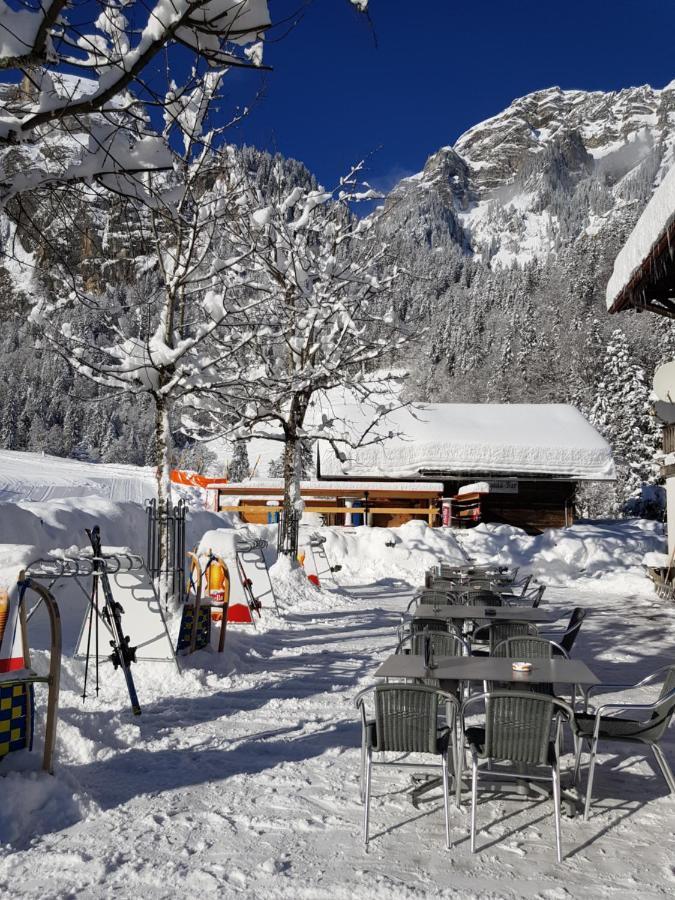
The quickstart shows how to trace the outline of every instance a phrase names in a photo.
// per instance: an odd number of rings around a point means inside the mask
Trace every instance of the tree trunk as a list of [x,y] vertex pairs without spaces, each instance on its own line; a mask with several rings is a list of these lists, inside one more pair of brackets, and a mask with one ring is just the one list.
[[283,518],[280,537],[278,544],[279,552],[291,557],[295,564],[297,554],[299,525],[304,506],[301,494],[300,480],[301,460],[301,438],[299,433],[302,428],[310,397],[303,393],[294,395],[285,430],[285,440],[283,462],[284,491],[283,506]]
[[170,402],[162,395],[155,394],[155,456],[157,491],[157,502],[158,561],[159,569],[158,590],[160,602],[165,609],[172,599],[170,595],[172,582],[170,569],[167,515],[172,500],[170,474],[171,468]]

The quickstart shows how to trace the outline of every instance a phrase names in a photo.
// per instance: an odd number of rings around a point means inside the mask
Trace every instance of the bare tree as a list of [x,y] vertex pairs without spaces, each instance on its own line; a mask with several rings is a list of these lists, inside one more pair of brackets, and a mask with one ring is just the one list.
[[[88,279],[84,266],[69,267],[65,259],[51,272],[51,289],[36,292],[30,319],[52,351],[62,356],[78,374],[112,392],[128,392],[150,396],[155,412],[155,448],[158,500],[162,507],[171,499],[171,436],[176,407],[193,393],[200,396],[214,389],[222,390],[239,381],[238,367],[242,348],[251,336],[236,326],[262,299],[244,288],[251,278],[247,258],[254,248],[229,241],[224,254],[223,237],[248,203],[248,190],[230,147],[216,147],[221,129],[208,129],[208,109],[216,95],[219,73],[207,74],[199,88],[166,106],[166,140],[170,131],[179,131],[181,149],[174,154],[171,173],[144,173],[144,197],[123,195],[120,200],[128,230],[121,245],[121,256],[111,260],[106,281]],[[88,194],[90,207],[97,198]]]
[[[340,445],[354,445],[384,438],[375,427],[381,417],[392,408],[391,371],[381,368],[408,339],[390,308],[393,286],[402,274],[390,258],[387,246],[373,239],[370,220],[357,218],[351,210],[352,204],[375,197],[367,185],[358,185],[359,165],[334,190],[284,189],[281,172],[277,179],[278,191],[271,203],[252,188],[245,193],[249,213],[232,221],[235,244],[249,247],[252,276],[246,288],[259,299],[240,319],[251,336],[243,348],[240,380],[224,392],[217,389],[209,396],[209,407],[217,394],[221,402],[210,414],[202,436],[222,426],[222,416],[227,413],[239,438],[262,437],[283,442],[284,523],[296,523],[303,508],[300,492],[300,467],[303,442],[319,439],[329,440],[338,453]],[[318,413],[319,399],[338,387],[346,391],[356,403],[370,405],[369,424],[357,435],[346,423],[324,411]],[[290,526],[288,552],[297,537]]]
[[[0,83],[0,204],[23,190],[43,185],[166,166],[167,159],[153,143],[157,136],[148,133],[148,111],[163,110],[170,95],[178,102],[199,87],[207,72],[221,73],[233,67],[261,68],[263,37],[272,25],[267,0],[153,0],[95,0],[83,5],[60,0],[2,0],[0,7],[0,67],[7,79]],[[50,138],[64,123],[87,136],[82,141],[81,158],[68,168],[51,165]],[[17,147],[23,147],[20,178],[15,164]],[[368,0],[349,0],[359,11],[366,12]]]

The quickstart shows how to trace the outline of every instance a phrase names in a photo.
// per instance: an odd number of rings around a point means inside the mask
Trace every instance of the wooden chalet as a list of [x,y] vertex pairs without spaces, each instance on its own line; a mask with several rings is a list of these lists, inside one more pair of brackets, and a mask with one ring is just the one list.
[[[380,485],[392,482],[432,480],[443,483],[443,523],[459,526],[488,522],[514,525],[531,533],[572,524],[575,518],[575,492],[580,481],[614,481],[615,471],[610,446],[575,408],[564,404],[423,404],[411,411],[403,408],[389,414],[385,427],[396,437],[346,452],[346,460],[339,461],[328,444],[319,445],[320,477],[345,483],[360,479],[377,480]],[[354,407],[345,411],[345,420],[355,421]]]
[[[608,283],[606,295],[607,308],[610,313],[617,313],[625,310],[646,311],[670,318],[675,318],[675,166],[673,166],[654,193],[616,259],[612,275]],[[668,547],[671,554],[675,553],[675,402],[656,403],[656,413],[663,424],[663,448],[665,459],[661,472],[666,481],[668,536]],[[672,398],[675,399],[675,383]]]
[[668,173],[653,195],[615,261],[613,272],[608,283],[606,297],[609,313],[615,313],[629,309],[639,312],[648,311],[675,319],[675,165]]

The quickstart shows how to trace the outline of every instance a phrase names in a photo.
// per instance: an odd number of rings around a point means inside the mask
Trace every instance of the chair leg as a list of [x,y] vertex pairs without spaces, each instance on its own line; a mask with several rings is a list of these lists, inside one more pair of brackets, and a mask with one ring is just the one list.
[[669,788],[671,794],[675,795],[675,778],[663,751],[658,745],[652,743],[651,747],[656,760]]
[[368,746],[366,757],[365,786],[364,809],[363,829],[364,833],[364,843],[367,848],[369,837],[369,812],[371,781],[371,772],[372,750]]
[[579,782],[579,778],[583,745],[583,738],[579,735],[575,735],[574,738],[575,760],[573,775],[573,783],[576,788]]
[[449,814],[449,784],[448,761],[447,751],[442,756],[442,765],[444,804],[446,843],[446,849],[450,849],[450,837]]
[[552,769],[553,794],[554,804],[554,811],[556,838],[556,845],[557,859],[558,863],[562,863],[561,830],[560,825],[561,791],[558,758],[555,763]]
[[477,790],[478,770],[477,757],[475,753],[472,753],[472,788],[471,811],[470,836],[470,849],[473,854],[475,851],[476,814],[477,800]]
[[364,726],[362,730],[361,752],[360,769],[360,799],[362,804],[365,802],[365,779],[366,757],[366,730]]
[[596,763],[597,747],[598,742],[596,738],[591,744],[586,795],[584,809],[584,821],[587,821],[589,813],[591,800],[595,765]]
[[461,808],[461,801],[462,781],[465,757],[464,735],[462,730],[460,731],[458,751],[457,754],[457,761],[455,769],[455,803],[458,808]]

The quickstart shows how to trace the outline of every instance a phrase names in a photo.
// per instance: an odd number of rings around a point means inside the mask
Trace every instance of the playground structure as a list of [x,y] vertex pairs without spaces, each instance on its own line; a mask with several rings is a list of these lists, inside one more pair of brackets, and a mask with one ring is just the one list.
[[[49,590],[22,571],[17,582],[0,600],[4,609],[0,624],[0,761],[9,753],[24,749],[32,750],[33,744],[34,710],[34,686],[39,683],[47,685],[47,707],[42,768],[52,775],[58,713],[61,663],[61,626],[58,605]],[[48,675],[40,675],[32,669],[29,649],[27,599],[31,592],[38,596],[36,607],[43,604],[48,613],[50,629],[50,662]]]

